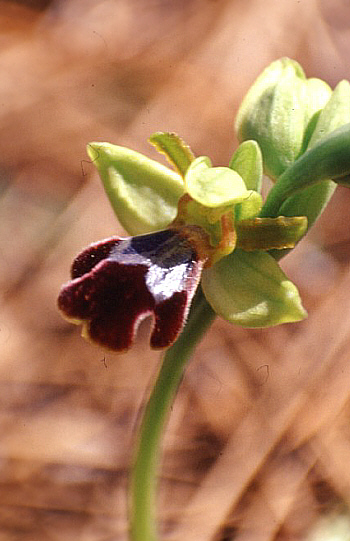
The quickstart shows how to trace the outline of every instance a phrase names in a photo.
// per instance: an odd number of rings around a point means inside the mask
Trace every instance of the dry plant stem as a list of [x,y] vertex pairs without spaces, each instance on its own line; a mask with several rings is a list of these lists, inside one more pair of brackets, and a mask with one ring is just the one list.
[[165,354],[160,371],[145,410],[140,430],[131,482],[130,519],[130,536],[132,541],[157,541],[156,514],[156,479],[158,471],[160,442],[166,420],[187,362],[191,356],[195,347],[215,318],[215,314],[208,304],[200,290],[195,299],[186,327],[176,342]]

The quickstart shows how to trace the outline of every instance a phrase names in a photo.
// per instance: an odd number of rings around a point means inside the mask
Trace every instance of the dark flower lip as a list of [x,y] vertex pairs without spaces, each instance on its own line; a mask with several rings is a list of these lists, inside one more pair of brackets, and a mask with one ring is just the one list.
[[154,315],[154,323],[150,339],[151,348],[165,348],[173,343],[183,328],[193,296],[197,287],[206,258],[203,247],[206,241],[200,229],[194,226],[188,226],[177,229],[169,229],[150,234],[127,238],[113,237],[93,244],[79,254],[73,263],[71,271],[72,280],[62,287],[58,300],[58,305],[64,316],[71,321],[83,325],[83,335],[95,342],[114,351],[121,352],[128,350],[132,344],[140,321],[148,315]]

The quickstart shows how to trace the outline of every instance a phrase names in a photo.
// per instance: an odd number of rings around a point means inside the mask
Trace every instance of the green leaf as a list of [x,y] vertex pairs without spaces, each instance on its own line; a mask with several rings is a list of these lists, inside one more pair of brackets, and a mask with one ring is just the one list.
[[261,151],[257,142],[252,140],[242,142],[233,155],[229,164],[230,168],[238,173],[243,179],[248,190],[253,190],[260,193],[263,174],[263,164]]
[[149,141],[157,150],[159,152],[165,155],[170,164],[174,166],[179,174],[184,177],[188,168],[195,157],[190,148],[176,133],[156,132],[150,136]]
[[301,303],[297,288],[285,275],[274,258],[267,253],[262,251],[248,252],[238,249],[209,268],[204,270],[202,277],[202,285],[203,291],[209,303],[217,314],[231,322],[246,327],[267,327],[289,322],[298,321],[305,318],[307,314]]
[[112,206],[120,222],[129,234],[134,235],[160,230],[168,226],[174,219],[177,213],[177,205],[178,201],[185,191],[183,181],[177,173],[137,152],[126,148],[106,143],[95,142],[88,145],[87,150],[89,156],[98,169],[101,178],[106,192]]
[[293,248],[306,232],[307,228],[307,221],[306,217],[288,217],[280,216],[277,218],[257,218],[245,220],[236,223],[237,243],[237,247],[241,248],[247,251],[258,250],[264,250]]
[[250,193],[246,188],[245,184],[241,176],[230,168],[224,167],[210,167],[211,163],[208,157],[199,157],[194,160],[188,170],[185,177],[186,190],[193,199],[204,206],[211,208],[226,207],[240,202],[249,197]]

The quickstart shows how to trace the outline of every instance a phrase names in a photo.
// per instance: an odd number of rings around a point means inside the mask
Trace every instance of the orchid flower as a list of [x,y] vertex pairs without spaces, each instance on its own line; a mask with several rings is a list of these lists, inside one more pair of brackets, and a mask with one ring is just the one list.
[[83,335],[104,346],[116,351],[125,351],[131,347],[139,323],[145,316],[153,314],[154,323],[150,341],[153,348],[164,348],[172,344],[184,326],[192,299],[200,280],[206,298],[216,312],[227,320],[247,326],[260,327],[302,319],[305,315],[296,287],[289,281],[267,250],[291,248],[307,229],[307,219],[300,217],[258,218],[262,205],[260,191],[262,172],[262,160],[259,146],[254,141],[247,141],[238,148],[229,167],[213,167],[208,157],[195,158],[189,148],[174,134],[157,133],[150,138],[156,146],[166,152],[178,168],[175,172],[131,150],[106,143],[91,143],[88,148],[90,156],[98,168],[108,194],[120,220],[129,233],[137,235],[127,238],[113,237],[93,244],[78,255],[72,266],[72,281],[63,287],[59,297],[59,306],[66,318],[83,325]]
[[[236,129],[241,142],[227,167],[213,167],[208,156],[195,157],[189,147],[174,133],[157,133],[150,137],[151,143],[166,156],[175,171],[130,149],[106,143],[90,143],[88,153],[99,172],[107,194],[119,220],[131,237],[113,237],[93,244],[81,253],[73,263],[70,282],[63,287],[59,297],[59,307],[66,318],[83,326],[83,335],[108,348],[120,352],[128,350],[132,344],[140,321],[148,315],[153,315],[154,321],[150,342],[153,348],[166,348],[174,342],[184,326],[194,294],[200,283],[206,299],[216,314],[233,323],[248,327],[265,327],[303,319],[306,315],[296,287],[284,274],[276,261],[298,242],[323,209],[335,189],[335,181],[348,184],[348,128],[345,123],[350,122],[350,84],[343,80],[333,92],[326,83],[318,79],[307,79],[300,65],[290,59],[282,59],[271,64],[262,74],[248,92],[237,114]],[[276,182],[263,205],[261,190],[263,171]]]

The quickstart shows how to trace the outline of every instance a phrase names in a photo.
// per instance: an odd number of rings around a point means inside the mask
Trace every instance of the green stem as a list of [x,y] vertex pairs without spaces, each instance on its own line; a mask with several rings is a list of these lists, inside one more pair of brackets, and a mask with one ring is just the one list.
[[146,407],[141,425],[136,455],[136,459],[132,473],[131,486],[130,516],[131,536],[132,541],[153,541],[157,540],[155,507],[156,499],[156,479],[158,470],[160,441],[169,410],[172,404],[186,364],[195,347],[214,319],[215,314],[199,289],[187,323],[184,330],[176,342],[166,353],[156,382]]

